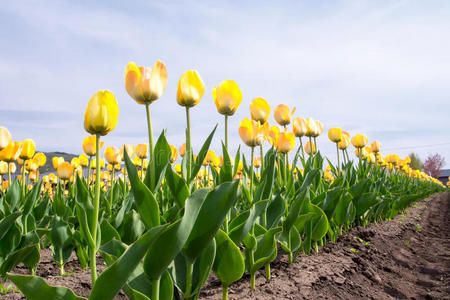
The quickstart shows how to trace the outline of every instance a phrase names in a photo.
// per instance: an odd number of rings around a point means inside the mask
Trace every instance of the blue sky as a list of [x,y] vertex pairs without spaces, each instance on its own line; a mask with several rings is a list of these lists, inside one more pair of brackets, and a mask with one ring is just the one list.
[[165,94],[151,106],[155,136],[166,127],[169,142],[178,146],[184,141],[185,110],[176,104],[176,89],[179,76],[188,69],[197,69],[205,82],[206,91],[201,103],[192,110],[192,125],[194,145],[198,148],[217,122],[219,126],[213,148],[218,150],[223,134],[223,117],[217,113],[211,94],[211,88],[225,79],[234,79],[240,86],[245,98],[230,123],[230,143],[235,150],[240,142],[237,128],[241,119],[249,116],[249,102],[256,97],[265,97],[273,107],[282,103],[297,107],[296,115],[321,120],[325,127],[324,135],[319,140],[320,150],[335,160],[334,146],[325,135],[329,128],[339,126],[353,134],[366,133],[371,141],[381,140],[384,155],[393,152],[403,156],[414,150],[423,159],[430,153],[438,152],[446,158],[446,167],[450,167],[450,120],[449,116],[450,90],[450,1],[206,1],[42,1],[7,1],[0,6],[0,125],[10,129],[14,140],[34,139],[39,150],[81,153],[81,142],[86,133],[83,127],[84,112],[89,99],[98,89],[110,89],[116,96],[120,107],[119,126],[104,139],[106,145],[136,144],[146,142],[145,108],[130,98],[124,89],[124,68],[131,59],[139,65],[152,66],[157,59],[164,61],[168,70],[168,85]]

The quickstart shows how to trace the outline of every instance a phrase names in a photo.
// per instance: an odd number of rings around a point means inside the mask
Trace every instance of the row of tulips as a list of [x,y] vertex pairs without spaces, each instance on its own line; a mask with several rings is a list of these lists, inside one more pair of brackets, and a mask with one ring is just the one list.
[[[100,155],[103,144],[101,137],[111,132],[117,125],[119,110],[115,96],[107,90],[98,91],[88,102],[84,123],[85,130],[90,134],[82,143],[85,153],[67,162],[57,157],[52,160],[56,172],[39,178],[38,169],[45,157],[34,153],[34,142],[13,142],[7,129],[0,128],[0,159],[6,163],[6,174],[11,172],[13,162],[22,159],[22,176],[14,181],[9,177],[2,189],[0,205],[0,277],[9,279],[30,299],[45,299],[61,297],[65,299],[83,299],[66,288],[48,286],[43,278],[35,276],[42,248],[49,247],[62,275],[66,275],[64,266],[72,253],[76,254],[82,268],[90,268],[92,289],[89,299],[113,299],[121,289],[132,299],[196,299],[212,271],[222,282],[224,300],[228,297],[228,287],[247,273],[250,277],[250,288],[255,288],[255,275],[262,268],[271,279],[270,265],[276,258],[280,249],[287,254],[289,263],[293,263],[299,254],[308,254],[328,242],[336,242],[339,236],[353,226],[390,219],[416,201],[444,188],[421,171],[411,170],[409,158],[401,159],[395,155],[382,156],[380,142],[373,142],[369,148],[367,136],[360,134],[352,137],[340,128],[329,129],[328,136],[336,145],[338,161],[334,165],[320,154],[316,140],[323,132],[323,123],[309,118],[292,117],[296,110],[280,104],[274,111],[275,120],[282,128],[269,125],[270,106],[264,98],[255,98],[250,105],[250,118],[241,121],[238,131],[243,143],[251,149],[250,161],[238,150],[232,158],[228,150],[228,118],[234,115],[243,98],[237,82],[228,79],[212,89],[218,112],[225,117],[225,136],[222,146],[222,155],[218,156],[210,148],[216,129],[207,137],[199,152],[194,156],[191,141],[190,110],[200,102],[206,88],[197,71],[190,70],[183,74],[178,82],[177,103],[186,110],[186,142],[178,148],[169,144],[163,131],[155,142],[152,129],[151,104],[164,94],[167,82],[167,69],[159,60],[152,69],[129,63],[125,75],[125,86],[128,93],[137,103],[145,106],[148,129],[148,144],[104,147],[105,164]],[[32,275],[19,275],[10,272],[20,262],[29,268]],[[97,257],[99,253],[108,266],[101,274],[97,272]],[[356,162],[351,160],[347,150],[351,143],[356,148]],[[296,138],[300,144],[290,160],[289,155],[296,146]],[[270,142],[270,148],[265,154],[263,145]],[[182,163],[176,163],[179,154]],[[37,167],[29,167],[34,161]]]

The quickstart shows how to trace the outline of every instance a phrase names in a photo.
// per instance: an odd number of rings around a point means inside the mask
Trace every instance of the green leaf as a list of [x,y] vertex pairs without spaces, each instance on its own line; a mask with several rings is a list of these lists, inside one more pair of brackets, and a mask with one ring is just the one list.
[[219,182],[222,183],[233,180],[233,173],[231,161],[230,157],[226,148],[224,144],[222,142],[223,162],[220,171],[219,178],[220,178]]
[[192,182],[196,177],[200,169],[205,158],[215,132],[217,128],[217,124],[206,140],[203,145],[199,153],[198,154],[194,164],[193,171],[189,180],[189,182]]
[[244,212],[240,214],[246,213],[248,217],[240,221],[238,225],[231,224],[231,229],[229,235],[230,238],[234,243],[239,244],[245,237],[251,229],[256,220],[263,212],[266,208],[269,200],[262,200],[253,204],[248,213]]
[[167,185],[169,188],[171,193],[174,198],[178,208],[183,208],[185,204],[186,199],[188,198],[190,194],[189,189],[186,183],[183,178],[178,175],[173,169],[168,167],[166,170],[166,181]]
[[141,216],[142,220],[149,229],[154,227],[160,225],[159,208],[158,203],[155,198],[155,197],[148,187],[139,179],[136,168],[130,159],[126,151],[124,151],[125,162],[127,169],[129,179],[131,184],[135,202],[139,213]]
[[254,263],[251,272],[256,272],[260,268],[266,264],[272,262],[276,257],[277,250],[275,236],[277,234],[282,230],[280,226],[276,228],[273,228],[269,230],[264,234],[257,237],[257,242],[256,251],[254,251]]
[[0,241],[3,239],[11,227],[15,222],[20,215],[21,217],[21,212],[16,212],[6,217],[0,221]]
[[92,300],[94,299],[103,300],[113,299],[127,281],[130,275],[135,269],[149,248],[159,235],[166,229],[166,225],[163,225],[153,228],[142,236],[125,251],[113,264],[103,271],[96,281],[92,289],[89,299]]
[[60,300],[82,300],[87,298],[77,296],[69,289],[64,287],[58,286],[51,286],[46,283],[44,279],[36,276],[21,275],[11,274],[6,275],[21,291],[28,299],[33,300],[45,300],[49,299]]
[[205,248],[214,237],[217,232],[224,221],[225,217],[229,210],[236,200],[238,185],[238,181],[224,183],[218,186],[208,194],[203,204],[187,241],[183,249],[183,255],[193,260],[198,257]]
[[245,271],[245,266],[244,259],[239,249],[234,242],[230,239],[226,233],[219,229],[215,237],[216,245],[216,255],[213,267],[214,272],[221,281],[224,286],[228,286],[232,283],[240,279]]
[[282,197],[280,193],[278,193],[273,200],[272,200],[267,209],[266,219],[266,228],[269,229],[277,226],[281,218],[284,214],[286,210],[286,204]]
[[11,211],[13,212],[18,204],[19,204],[21,196],[21,190],[19,182],[17,178],[16,178],[8,189],[5,198],[6,203],[8,203]]

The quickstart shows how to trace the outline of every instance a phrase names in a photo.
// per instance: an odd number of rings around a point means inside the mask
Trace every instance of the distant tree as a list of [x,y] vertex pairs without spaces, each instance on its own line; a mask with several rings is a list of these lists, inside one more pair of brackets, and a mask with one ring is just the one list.
[[423,164],[421,160],[417,154],[415,153],[410,153],[409,156],[411,160],[411,164],[410,165],[413,170],[422,170],[423,166]]
[[436,153],[428,156],[423,165],[423,168],[426,173],[431,176],[435,178],[439,176],[441,172],[441,168],[443,167],[445,163],[445,159],[440,154]]

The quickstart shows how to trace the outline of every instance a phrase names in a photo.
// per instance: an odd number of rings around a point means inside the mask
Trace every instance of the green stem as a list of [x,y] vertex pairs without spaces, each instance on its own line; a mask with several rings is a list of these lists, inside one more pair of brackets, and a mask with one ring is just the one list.
[[286,153],[285,156],[285,185],[287,185],[288,181],[288,174],[289,168],[288,153]]
[[152,281],[152,300],[159,300],[160,281],[160,278],[157,279]]
[[264,157],[263,148],[263,144],[261,144],[260,147],[261,164],[261,168],[260,173],[261,171],[261,175],[262,177],[264,166]]
[[26,160],[23,161],[22,170],[22,179],[21,177],[22,185],[22,201],[24,201],[25,191],[25,172],[26,164]]
[[8,162],[8,189],[11,185],[11,175],[10,162]]
[[270,263],[267,263],[265,266],[265,268],[266,278],[270,280],[271,278],[271,270]]
[[318,147],[317,149],[317,139],[318,138],[314,137],[314,147],[317,152]]
[[303,162],[305,160],[304,149],[303,148],[302,139],[303,138],[299,137],[300,146],[302,154],[302,156]]
[[338,170],[340,170],[340,163],[339,154],[339,150],[338,143],[336,143],[337,157],[338,166]]
[[113,201],[114,184],[115,171],[115,167],[113,164],[111,178],[110,195],[110,204],[112,207]]
[[192,282],[193,268],[194,262],[192,261],[188,258],[186,258],[186,287],[184,295],[183,294],[183,299],[189,299],[190,297],[191,292],[192,288]]
[[253,201],[253,173],[254,155],[254,147],[251,147],[251,156],[250,173],[250,196],[252,203]]
[[312,142],[312,138],[310,135],[309,139],[310,145],[310,156],[314,156],[314,147]]
[[91,183],[90,181],[91,167],[91,162],[92,156],[89,156],[88,165],[88,179],[87,177],[88,186],[90,186],[90,182]]
[[222,285],[222,300],[227,300],[228,298],[228,286],[224,285]]
[[191,175],[191,160],[192,156],[191,149],[191,135],[190,120],[190,116],[189,107],[186,107],[186,118],[187,122],[186,139],[186,153],[188,161],[187,162],[187,181],[189,182]]
[[91,280],[93,285],[97,279],[96,256],[96,247],[97,237],[98,217],[99,213],[100,191],[100,153],[99,149],[100,141],[100,134],[96,134],[96,173],[95,171],[96,176],[95,191],[94,205],[94,209],[92,218],[92,232],[91,234],[93,239],[94,245],[94,249],[90,249],[90,253],[91,259],[90,263],[91,265]]
[[254,290],[255,288],[255,272],[253,272],[249,275],[251,275],[251,289]]
[[153,138],[152,123],[151,121],[150,104],[146,102],[147,125],[148,129],[149,141],[149,157],[150,177],[151,187],[154,188],[156,184],[155,181],[155,161],[154,157]]
[[228,153],[228,115],[225,115],[225,147]]

